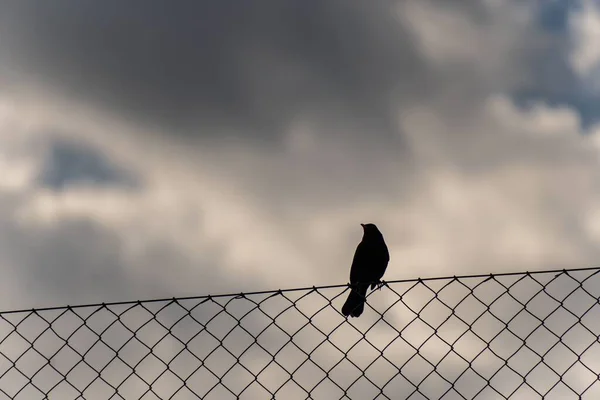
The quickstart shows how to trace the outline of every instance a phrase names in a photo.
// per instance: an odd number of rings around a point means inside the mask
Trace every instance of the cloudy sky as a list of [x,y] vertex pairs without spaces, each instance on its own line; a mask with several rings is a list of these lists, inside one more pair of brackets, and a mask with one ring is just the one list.
[[595,107],[600,103],[600,3],[594,1],[386,0],[371,2],[348,0],[184,1],[0,0],[0,310],[19,308],[344,283],[363,222],[376,222],[386,237],[392,257],[385,279],[593,266],[600,260],[600,119]]

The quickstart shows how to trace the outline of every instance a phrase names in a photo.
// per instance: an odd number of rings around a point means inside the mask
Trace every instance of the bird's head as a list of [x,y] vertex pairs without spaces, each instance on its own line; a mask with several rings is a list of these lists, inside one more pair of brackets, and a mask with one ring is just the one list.
[[372,223],[368,223],[364,224],[361,223],[365,235],[374,234],[381,234],[379,230],[376,225]]

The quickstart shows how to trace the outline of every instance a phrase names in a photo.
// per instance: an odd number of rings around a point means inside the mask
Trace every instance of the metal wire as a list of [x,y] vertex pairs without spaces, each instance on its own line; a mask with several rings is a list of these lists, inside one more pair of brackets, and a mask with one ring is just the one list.
[[368,295],[366,310],[360,318],[347,320],[338,312],[348,292],[348,284],[247,293],[84,305],[0,312],[0,399],[398,399],[600,399],[600,268],[581,269],[429,278],[388,282]]

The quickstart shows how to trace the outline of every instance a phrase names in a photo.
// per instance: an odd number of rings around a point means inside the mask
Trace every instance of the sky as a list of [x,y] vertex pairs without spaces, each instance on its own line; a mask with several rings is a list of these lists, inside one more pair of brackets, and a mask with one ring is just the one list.
[[385,279],[595,266],[600,258],[600,119],[595,107],[600,103],[600,3],[593,1],[404,0],[368,2],[354,0],[188,1],[0,0],[0,310],[57,305],[195,295],[346,283],[354,250],[363,233],[359,223],[376,222],[385,237],[392,256]]

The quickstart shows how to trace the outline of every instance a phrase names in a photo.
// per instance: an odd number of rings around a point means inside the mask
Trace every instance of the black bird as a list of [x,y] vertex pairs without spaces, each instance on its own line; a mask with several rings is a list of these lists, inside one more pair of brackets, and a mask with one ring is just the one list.
[[356,317],[360,316],[364,309],[365,297],[370,284],[372,290],[379,284],[385,272],[390,258],[387,246],[381,233],[375,224],[370,223],[361,225],[363,228],[363,236],[362,240],[358,245],[354,255],[350,273],[350,283],[352,288],[345,303],[342,308],[342,314],[347,317],[349,316]]

